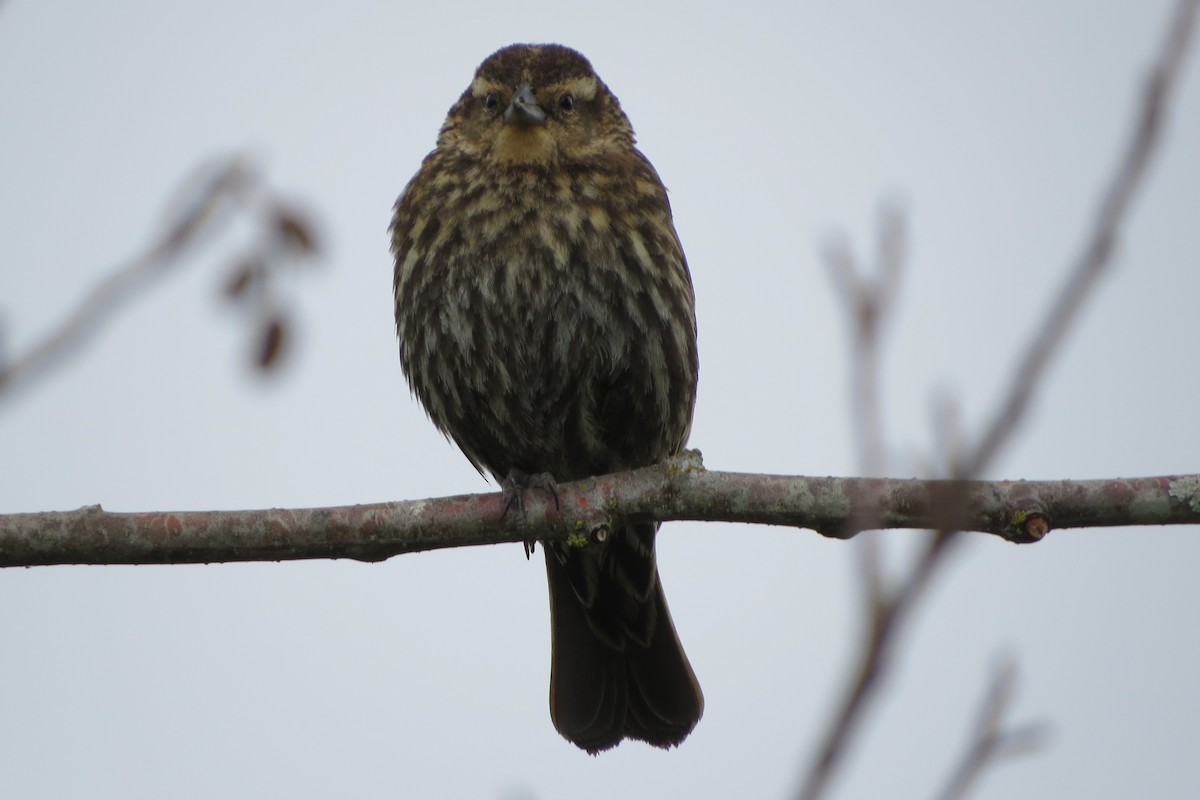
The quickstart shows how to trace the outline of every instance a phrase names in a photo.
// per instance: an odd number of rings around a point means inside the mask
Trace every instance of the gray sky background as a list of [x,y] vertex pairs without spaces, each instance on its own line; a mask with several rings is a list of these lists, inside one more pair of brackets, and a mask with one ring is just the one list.
[[[323,266],[297,281],[301,339],[280,381],[264,382],[245,369],[242,331],[217,298],[218,270],[237,246],[230,241],[153,287],[64,369],[0,405],[0,510],[175,510],[337,505],[487,490],[466,460],[436,433],[403,384],[392,327],[387,226],[393,201],[431,146],[445,113],[486,54],[513,41],[559,41],[584,51],[621,100],[670,194],[697,290],[703,372],[692,440],[713,469],[853,475],[845,328],[818,251],[839,228],[867,254],[881,199],[902,198],[911,215],[911,260],[887,353],[885,396],[892,475],[922,475],[930,458],[932,397],[956,397],[967,430],[978,430],[1083,237],[1127,131],[1134,101],[1171,6],[1166,2],[647,4],[312,2],[7,2],[0,6],[0,310],[6,347],[20,349],[53,327],[93,284],[145,243],[173,189],[199,160],[246,151],[318,215],[327,247]],[[797,782],[846,676],[861,631],[851,546],[798,530],[673,523],[659,537],[661,570],[678,628],[706,692],[706,717],[683,747],[667,754],[633,743],[593,759],[560,740],[547,718],[548,616],[542,565],[510,546],[404,556],[379,565],[328,562],[146,568],[43,568],[0,572],[0,776],[6,798],[408,797],[784,797]],[[1015,654],[1022,671],[1015,721],[1050,720],[1055,737],[1041,754],[991,770],[975,797],[1200,797],[1197,530],[1189,529],[1060,531],[1039,546],[1019,548],[978,536],[937,584],[834,797],[928,797],[953,765],[997,654]],[[1196,302],[1200,289],[1200,58],[1191,59],[1164,146],[1120,245],[1116,269],[1084,316],[1024,428],[991,477],[1084,479],[1200,470]],[[917,534],[888,533],[889,557],[901,564]]]

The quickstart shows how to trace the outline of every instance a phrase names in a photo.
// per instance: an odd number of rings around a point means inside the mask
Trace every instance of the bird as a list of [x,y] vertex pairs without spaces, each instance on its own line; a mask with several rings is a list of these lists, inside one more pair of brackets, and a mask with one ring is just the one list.
[[[480,63],[468,87],[450,109],[435,144],[396,201],[389,230],[394,264],[395,318],[402,370],[413,393],[432,421],[483,474],[490,474],[507,490],[529,486],[532,476],[548,476],[550,491],[560,482],[651,465],[682,451],[691,430],[699,370],[694,290],[664,185],[649,160],[637,149],[632,127],[618,100],[581,53],[558,44],[516,44],[501,48]],[[551,613],[550,717],[559,734],[593,756],[631,738],[665,750],[683,743],[703,715],[704,696],[674,627],[658,572],[655,545],[657,522],[621,522],[600,541],[583,545],[543,542]]]

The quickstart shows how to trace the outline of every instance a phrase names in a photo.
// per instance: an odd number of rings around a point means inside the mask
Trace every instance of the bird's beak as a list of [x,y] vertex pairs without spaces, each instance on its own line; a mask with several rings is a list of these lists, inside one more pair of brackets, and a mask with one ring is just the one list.
[[521,126],[545,125],[546,117],[545,111],[539,105],[529,84],[522,84],[517,89],[516,93],[504,113],[503,118],[505,123]]

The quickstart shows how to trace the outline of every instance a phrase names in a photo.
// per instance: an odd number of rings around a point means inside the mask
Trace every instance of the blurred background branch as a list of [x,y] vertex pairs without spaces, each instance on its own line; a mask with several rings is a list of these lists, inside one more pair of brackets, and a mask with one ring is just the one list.
[[[1109,264],[1129,210],[1162,137],[1164,122],[1190,43],[1198,7],[1198,0],[1179,0],[1134,112],[1128,143],[1101,198],[1097,217],[1063,286],[1034,335],[1001,403],[976,445],[965,452],[949,450],[935,454],[956,484],[939,501],[947,521],[962,515],[969,505],[964,483],[981,477],[1005,445],[1011,442],[1051,362]],[[866,616],[859,658],[797,795],[806,800],[822,797],[853,743],[867,711],[891,671],[898,634],[961,538],[959,525],[943,525],[931,534],[911,568],[889,586],[884,582],[876,540],[864,538],[860,561]],[[861,461],[865,470],[880,470],[886,443],[878,416],[881,405],[879,381],[879,328],[895,298],[902,260],[903,222],[893,211],[885,215],[878,236],[880,254],[874,277],[865,277],[844,245],[826,254],[854,341],[852,392]],[[980,733],[944,796],[961,797],[1000,748],[997,727],[1012,691],[1012,678],[1000,678],[993,688]],[[959,438],[940,429],[939,440],[952,445]],[[1036,747],[1036,737],[1028,737],[1026,750]],[[953,408],[942,408],[954,418]]]
[[1017,679],[1017,667],[1015,661],[1005,658],[995,669],[987,687],[975,724],[970,732],[967,745],[946,786],[938,796],[939,800],[960,800],[968,795],[971,788],[986,769],[1006,759],[1036,751],[1044,745],[1049,735],[1048,725],[1035,723],[1009,728],[1005,722],[1015,695]]
[[180,187],[156,234],[142,251],[114,270],[86,295],[73,314],[24,352],[10,354],[0,351],[0,399],[39,378],[74,354],[95,337],[97,330],[156,279],[180,264],[185,255],[206,244],[242,216],[249,218],[255,229],[253,240],[228,266],[224,292],[229,301],[250,308],[255,333],[254,362],[265,371],[277,365],[288,330],[287,316],[273,278],[282,269],[297,260],[311,260],[318,252],[316,232],[307,216],[277,194],[243,157],[216,159],[197,168]]

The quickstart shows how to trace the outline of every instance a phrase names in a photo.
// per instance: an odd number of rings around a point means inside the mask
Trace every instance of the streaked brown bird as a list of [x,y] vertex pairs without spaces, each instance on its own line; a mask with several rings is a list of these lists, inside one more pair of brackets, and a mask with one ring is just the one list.
[[[455,442],[478,469],[489,472],[510,489],[529,475],[548,473],[559,482],[649,465],[681,451],[690,430],[698,371],[693,289],[663,183],[636,145],[633,130],[617,99],[581,54],[560,45],[510,45],[487,58],[447,116],[434,149],[398,198],[391,226],[396,320],[402,366],[411,388],[437,427]],[[544,547],[550,597],[552,645],[550,707],[553,724],[565,738],[593,754],[630,738],[666,748],[682,743],[703,714],[703,695],[675,631],[658,575],[654,540],[658,525],[641,523],[618,527],[602,542],[575,548],[551,542]]]

